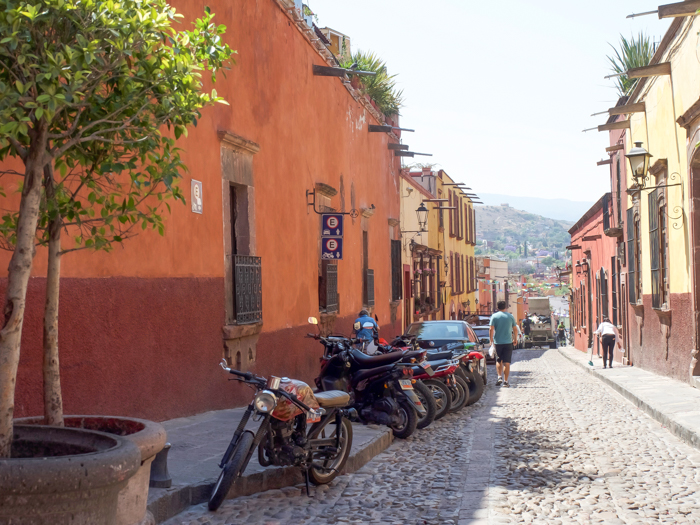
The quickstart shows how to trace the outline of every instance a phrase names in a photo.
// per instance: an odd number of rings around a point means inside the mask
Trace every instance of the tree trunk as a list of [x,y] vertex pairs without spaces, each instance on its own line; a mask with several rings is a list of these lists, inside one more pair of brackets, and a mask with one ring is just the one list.
[[14,398],[17,372],[20,354],[20,347],[27,288],[35,252],[35,236],[40,213],[43,167],[46,162],[46,143],[45,130],[37,130],[39,138],[34,140],[29,153],[24,160],[25,166],[25,176],[20,204],[16,246],[9,264],[6,297],[1,320],[3,324],[0,334],[0,457],[10,457],[13,433]]
[[[45,425],[63,426],[63,408],[60,378],[58,342],[59,296],[60,284],[61,231],[62,223],[60,214],[56,213],[55,217],[49,221],[48,269],[47,271],[46,298],[44,317],[43,344],[43,386]],[[55,199],[55,189],[52,166],[48,163],[44,169],[44,178],[47,201]]]

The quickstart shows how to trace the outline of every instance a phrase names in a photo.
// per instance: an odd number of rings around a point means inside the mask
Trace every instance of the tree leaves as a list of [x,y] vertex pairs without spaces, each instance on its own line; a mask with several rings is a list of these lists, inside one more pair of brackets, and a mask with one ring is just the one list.
[[[0,131],[0,160],[42,147],[39,157],[54,165],[56,191],[51,203],[44,197],[37,235],[38,244],[47,244],[49,217],[60,214],[64,227],[76,241],[75,249],[107,250],[149,226],[163,236],[164,222],[159,208],[169,199],[186,202],[177,185],[186,169],[174,140],[161,132],[166,127],[172,129],[176,139],[187,135],[189,126],[196,125],[204,106],[226,102],[213,90],[208,93],[203,90],[202,72],[209,72],[214,81],[217,72],[230,66],[234,52],[222,39],[226,26],[213,24],[214,15],[207,8],[203,17],[194,21],[190,30],[176,31],[171,24],[181,16],[164,0],[0,0]],[[0,239],[4,247],[13,248],[18,212],[10,212],[1,218]],[[49,139],[44,144],[36,142],[38,128],[46,128]]]

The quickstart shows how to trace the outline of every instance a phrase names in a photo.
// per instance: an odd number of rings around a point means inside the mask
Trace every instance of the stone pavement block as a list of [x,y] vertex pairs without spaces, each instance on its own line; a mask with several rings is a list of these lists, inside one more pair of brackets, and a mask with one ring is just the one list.
[[586,354],[570,347],[559,348],[560,354],[604,382],[660,423],[679,438],[694,447],[700,448],[700,390],[679,381],[654,374],[636,367],[616,365],[613,369],[604,369],[588,366]]
[[[172,446],[168,456],[168,469],[173,481],[172,487],[167,489],[150,488],[147,508],[153,513],[157,523],[164,521],[193,505],[197,505],[208,500],[213,486],[220,472],[218,465],[246,408],[237,408],[206,413],[162,422],[168,434],[168,440]],[[292,467],[261,467],[255,453],[242,477],[232,488],[229,497],[248,495],[271,489],[276,489],[296,485],[304,481],[300,471]],[[367,426],[353,424],[353,445],[344,472],[355,472],[392,443],[393,435],[387,427]],[[257,429],[257,423],[251,420],[246,428]]]

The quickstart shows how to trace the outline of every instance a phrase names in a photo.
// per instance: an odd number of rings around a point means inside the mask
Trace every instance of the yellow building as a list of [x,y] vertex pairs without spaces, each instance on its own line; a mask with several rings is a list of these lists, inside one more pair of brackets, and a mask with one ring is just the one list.
[[476,242],[476,223],[474,206],[471,199],[443,169],[436,173],[437,196],[443,206],[450,209],[440,212],[443,216],[438,218],[438,244],[444,255],[446,274],[444,292],[445,311],[444,315],[446,319],[460,319],[469,313],[477,311],[477,271],[474,250]]
[[401,175],[401,195],[400,222],[402,237],[403,312],[404,328],[415,321],[443,319],[443,300],[440,284],[444,279],[444,269],[442,253],[438,242],[439,212],[434,209],[436,203],[435,176],[430,169],[420,171],[403,171]]
[[[700,19],[694,15],[674,19],[649,65],[630,72],[630,76],[640,78],[628,99],[622,99],[611,115],[620,114],[600,128],[611,130],[611,177],[614,195],[620,195],[619,232],[624,235],[623,272],[618,286],[626,301],[623,310],[625,338],[630,346],[627,359],[635,365],[695,384],[700,372],[697,356],[700,341],[697,320],[700,314],[698,287],[700,283],[700,243],[696,211],[700,196],[700,155],[696,146],[700,140],[700,63],[697,57],[697,36],[700,32]],[[639,145],[651,153],[647,178],[634,177],[625,156],[635,153]]]

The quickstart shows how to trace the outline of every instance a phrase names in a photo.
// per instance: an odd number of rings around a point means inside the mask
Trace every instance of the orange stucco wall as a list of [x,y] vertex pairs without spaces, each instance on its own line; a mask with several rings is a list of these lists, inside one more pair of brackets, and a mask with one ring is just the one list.
[[[254,158],[257,253],[263,260],[264,331],[300,324],[319,310],[316,287],[318,254],[319,220],[306,205],[305,189],[313,189],[314,182],[324,182],[339,190],[341,174],[344,179],[346,210],[351,208],[350,190],[353,183],[357,209],[375,204],[377,211],[369,221],[370,267],[375,269],[377,291],[390,286],[390,253],[387,218],[398,218],[398,160],[387,148],[388,136],[382,133],[368,133],[367,124],[378,123],[350,94],[338,78],[312,76],[312,64],[326,64],[274,0],[261,0],[256,2],[194,1],[172,2],[188,21],[200,16],[206,4],[216,15],[215,22],[227,25],[226,41],[238,52],[235,65],[215,82],[218,93],[231,104],[205,109],[197,127],[177,144],[185,150],[183,157],[190,170],[181,183],[188,200],[191,177],[203,182],[204,214],[191,213],[189,205],[173,204],[173,213],[167,220],[165,237],[147,231],[109,253],[80,252],[63,257],[61,274],[65,277],[223,277],[224,259],[219,130],[229,131],[261,145],[260,151]],[[347,222],[345,237],[345,260],[340,263],[339,289],[342,299],[341,314],[360,309],[362,284],[360,271],[361,233],[358,220]],[[34,262],[34,276],[45,275],[45,255],[40,250]],[[383,323],[388,320],[388,301],[376,307]],[[5,274],[10,254],[1,253],[0,270]],[[331,204],[340,209],[340,195]]]
[[[314,380],[321,348],[303,339],[308,315],[318,315],[318,269],[320,253],[320,219],[306,204],[305,192],[321,181],[340,191],[330,205],[340,210],[342,192],[346,210],[376,207],[374,215],[368,219],[369,267],[375,270],[375,313],[389,338],[401,330],[401,307],[395,320],[390,317],[391,277],[390,239],[399,233],[387,223],[389,218],[399,218],[399,158],[387,149],[388,134],[368,132],[368,124],[378,123],[337,78],[312,76],[312,64],[327,65],[275,0],[248,2],[177,0],[172,3],[190,20],[202,14],[206,4],[217,15],[215,21],[228,27],[225,39],[237,52],[236,65],[216,82],[216,89],[230,104],[205,109],[197,127],[177,143],[190,170],[181,182],[188,205],[174,204],[163,236],[146,231],[110,253],[77,252],[66,255],[62,260],[61,329],[61,356],[66,412],[78,413],[100,412],[162,419],[249,401],[227,384],[216,364],[223,353],[222,328],[224,321],[224,236],[220,131],[228,131],[260,145],[253,159],[256,248],[254,255],[262,256],[263,326],[257,349],[256,372]],[[40,249],[36,257],[28,301],[18,382],[17,415],[41,413],[41,319],[46,256]],[[362,304],[362,219],[345,219],[344,260],[339,263],[338,282],[340,305],[337,328],[347,333]],[[189,200],[191,179],[203,181],[203,215],[191,213]],[[4,293],[8,253],[0,253],[0,293]],[[9,193],[1,207],[16,210],[16,195]],[[167,380],[155,371],[167,366]],[[10,192],[15,181],[1,181]]]

